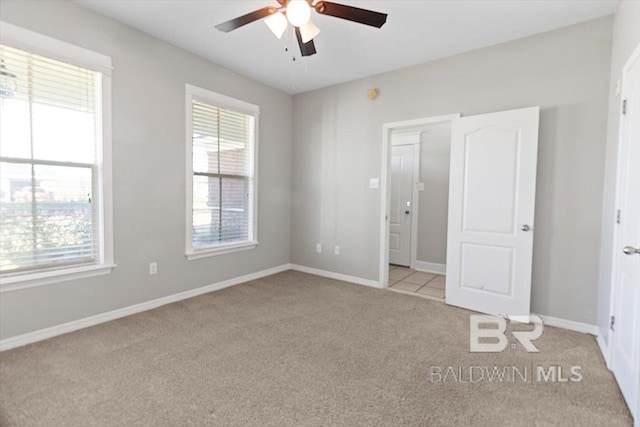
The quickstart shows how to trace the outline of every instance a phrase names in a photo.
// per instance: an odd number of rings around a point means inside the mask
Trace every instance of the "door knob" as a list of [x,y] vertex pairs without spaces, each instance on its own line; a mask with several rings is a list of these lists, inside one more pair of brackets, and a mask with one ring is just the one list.
[[635,248],[631,246],[627,246],[623,248],[623,252],[628,255],[639,254],[640,254],[640,248]]
[[411,213],[409,212],[411,211],[407,210],[406,209],[405,214],[409,215]]
[[521,226],[521,230],[526,232],[531,230],[531,227],[529,225],[525,224]]

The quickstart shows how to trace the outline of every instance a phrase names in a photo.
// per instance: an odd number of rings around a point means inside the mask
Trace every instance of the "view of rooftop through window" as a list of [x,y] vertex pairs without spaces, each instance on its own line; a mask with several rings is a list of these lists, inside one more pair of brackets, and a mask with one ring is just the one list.
[[194,99],[192,103],[193,125],[192,148],[193,184],[192,223],[193,248],[205,248],[227,243],[249,241],[253,239],[253,193],[255,120],[254,116],[215,106],[211,103]]

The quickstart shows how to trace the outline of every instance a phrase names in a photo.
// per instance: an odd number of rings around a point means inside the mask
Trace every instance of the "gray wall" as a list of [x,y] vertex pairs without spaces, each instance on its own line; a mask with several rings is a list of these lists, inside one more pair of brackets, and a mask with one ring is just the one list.
[[[594,324],[597,292],[607,90],[612,19],[607,18],[297,96],[293,97],[237,74],[68,1],[1,1],[0,19],[113,57],[113,139],[115,254],[118,266],[111,275],[3,293],[0,299],[0,340],[13,336],[221,281],[290,262],[375,280],[378,276],[380,192],[368,188],[369,177],[380,177],[382,123],[457,112],[469,115],[535,105],[542,106],[533,283],[533,311],[545,314]],[[188,262],[184,257],[184,83],[190,83],[260,105],[261,111],[260,144],[259,247],[255,250]],[[624,1],[616,18],[616,41],[612,70],[619,70],[630,40],[623,29],[639,5]],[[610,171],[615,128],[610,126],[607,149],[608,186],[603,195],[610,197]],[[378,87],[381,96],[373,102],[365,97],[371,87]],[[158,261],[158,276],[147,274],[149,261]],[[341,255],[333,256],[332,245],[341,245]],[[316,241],[326,249],[320,254],[315,253]],[[601,288],[601,296],[607,297],[607,288]]]
[[[612,18],[605,18],[432,62],[300,95],[294,97],[292,232],[291,259],[295,263],[373,280],[378,280],[380,191],[368,189],[368,178],[381,176],[382,123],[458,112],[471,115],[537,105],[541,107],[532,297],[532,310],[541,314],[595,324],[596,316],[606,125]],[[315,242],[322,242],[324,247],[341,246],[341,255],[315,252]],[[377,87],[381,95],[374,101],[367,100],[367,91]]]
[[608,118],[602,214],[602,239],[600,265],[600,285],[598,295],[598,318],[597,322],[601,336],[608,343],[609,319],[609,310],[611,286],[613,238],[615,219],[615,189],[618,135],[621,99],[616,93],[616,83],[622,76],[622,69],[631,54],[640,41],[640,1],[620,1],[614,19],[611,59],[610,79],[608,89],[609,94],[608,111]]
[[[0,18],[16,25],[111,56],[113,64],[113,132],[115,260],[118,266],[111,275],[3,293],[0,299],[0,338],[5,338],[161,297],[276,266],[289,263],[290,186],[292,97],[287,94],[251,80],[71,2],[27,1],[13,2],[1,1]],[[188,262],[184,255],[185,217],[185,83],[189,83],[259,105],[261,113],[259,141],[259,246],[254,250]],[[152,261],[158,262],[158,275],[149,277],[147,264]]]
[[439,264],[446,264],[449,176],[451,129],[451,123],[443,123],[429,126],[421,134],[420,182],[424,183],[424,191],[419,191],[419,208],[417,242],[417,260],[427,262]]

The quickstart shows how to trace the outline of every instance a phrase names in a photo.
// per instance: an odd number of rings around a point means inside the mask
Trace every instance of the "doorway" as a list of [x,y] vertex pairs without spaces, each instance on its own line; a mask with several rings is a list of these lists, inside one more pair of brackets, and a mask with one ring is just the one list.
[[[408,122],[391,123],[383,125],[382,204],[380,219],[380,287],[389,287],[391,277],[398,279],[397,269],[407,266],[389,267],[389,255],[392,179],[392,159],[395,133],[402,133],[424,126],[447,121],[450,125],[448,191],[445,276],[445,300],[447,304],[498,316],[516,316],[525,322],[530,313],[531,287],[538,135],[540,108],[535,106],[464,117],[453,115]],[[396,220],[401,221],[402,210],[411,207],[409,215],[420,217],[419,194],[424,182],[413,180],[413,200],[396,199]],[[413,254],[417,254],[416,228],[412,228],[410,242],[412,255],[409,268],[420,269]],[[418,219],[412,218],[412,226]]]
[[384,270],[380,277],[386,276],[383,286],[392,290],[444,301],[445,287],[449,162],[449,148],[451,137],[451,122],[460,115],[454,114],[384,125],[387,147],[388,173],[383,175],[383,187],[388,189],[386,196],[388,211],[384,214],[388,221],[387,246],[384,247]]

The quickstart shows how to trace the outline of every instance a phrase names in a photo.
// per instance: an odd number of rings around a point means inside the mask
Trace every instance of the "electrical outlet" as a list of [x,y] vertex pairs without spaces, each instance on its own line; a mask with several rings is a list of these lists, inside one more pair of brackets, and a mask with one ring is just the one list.
[[322,247],[321,243],[316,243],[316,251],[319,253],[323,252],[322,251]]
[[335,246],[334,250],[334,254],[337,255],[341,254],[340,253],[340,248],[339,246]]
[[155,262],[153,262],[149,264],[149,275],[153,275],[157,274],[157,263]]

